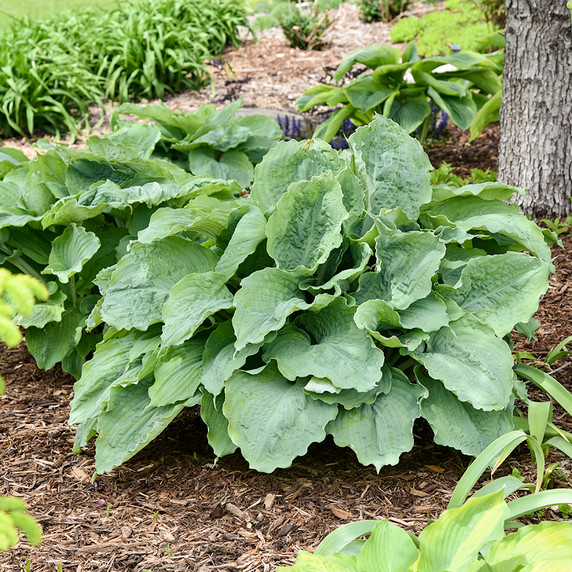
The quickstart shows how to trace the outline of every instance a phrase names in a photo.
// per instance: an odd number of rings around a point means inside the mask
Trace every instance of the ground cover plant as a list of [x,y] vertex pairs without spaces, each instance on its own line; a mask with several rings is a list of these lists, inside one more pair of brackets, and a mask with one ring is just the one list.
[[551,255],[541,230],[505,202],[516,190],[497,183],[431,189],[429,178],[430,165],[419,144],[391,121],[379,116],[371,126],[360,129],[349,138],[350,152],[337,152],[321,140],[279,142],[256,168],[250,197],[235,197],[225,186],[207,196],[205,190],[152,213],[116,265],[100,272],[96,280],[102,295],[88,321],[106,324],[105,335],[76,384],[70,422],[78,425],[77,452],[96,434],[96,472],[111,471],[151,441],[184,407],[201,403],[201,414],[209,429],[208,440],[218,457],[239,449],[254,469],[267,472],[290,465],[293,459],[330,433],[338,445],[352,447],[361,463],[379,467],[397,463],[400,454],[413,446],[412,425],[422,415],[434,430],[436,441],[476,456],[492,441],[513,427],[514,374],[511,350],[504,338],[517,323],[529,321],[547,284]]
[[[303,113],[317,106],[327,105],[335,110],[328,119],[318,126],[314,135],[328,141],[334,137],[345,120],[350,119],[356,125],[368,124],[375,114],[379,113],[394,120],[409,133],[415,133],[420,141],[424,142],[438,113],[445,113],[455,125],[464,130],[469,128],[476,119],[478,111],[492,101],[488,96],[501,93],[502,53],[486,55],[466,51],[456,54],[421,59],[418,55],[416,43],[411,42],[403,52],[391,46],[375,45],[359,49],[344,58],[334,74],[334,81],[340,81],[360,63],[368,68],[367,72],[339,87],[323,84],[309,88],[295,103]],[[485,118],[488,123],[497,117],[492,110]]]
[[75,131],[79,119],[88,124],[88,106],[107,98],[121,101],[162,98],[169,92],[202,87],[209,78],[204,61],[220,53],[227,44],[239,45],[238,27],[247,24],[245,3],[228,0],[209,2],[202,0],[132,0],[105,14],[89,11],[60,15],[48,20],[18,20],[0,39],[0,129],[6,137],[13,134],[30,135],[37,128],[57,133],[61,130]]
[[[486,20],[483,11],[477,6],[478,2],[467,0],[447,0],[443,5],[443,10],[438,10],[427,14],[420,18],[413,16],[402,18],[393,25],[390,34],[390,38],[393,43],[401,43],[415,40],[418,45],[419,54],[423,56],[432,56],[450,53],[449,44],[459,45],[463,50],[486,51],[490,50],[489,39],[490,35],[498,29]],[[493,4],[491,1],[483,4]]]

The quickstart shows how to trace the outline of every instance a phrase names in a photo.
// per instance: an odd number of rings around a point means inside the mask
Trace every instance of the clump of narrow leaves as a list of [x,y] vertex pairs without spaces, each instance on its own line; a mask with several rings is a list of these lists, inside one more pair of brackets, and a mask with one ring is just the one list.
[[[96,433],[96,471],[101,474],[121,464],[157,436],[183,408],[199,404],[214,454],[221,457],[239,449],[254,469],[265,472],[288,466],[312,444],[331,434],[338,445],[352,447],[362,464],[391,465],[413,446],[412,427],[418,417],[426,418],[438,442],[474,456],[513,427],[513,402],[517,385],[508,337],[515,324],[529,321],[546,289],[552,259],[541,229],[505,202],[517,190],[500,183],[430,187],[430,164],[420,145],[389,119],[380,116],[349,137],[349,151],[337,152],[322,140],[278,142],[256,168],[250,196],[238,197],[227,183],[187,181],[165,163],[162,177],[170,182],[168,204],[159,205],[151,198],[166,189],[145,181],[146,162],[137,163],[136,174],[117,164],[93,186],[93,197],[116,196],[131,177],[140,185],[129,190],[132,212],[124,224],[122,241],[109,252],[111,262],[94,278],[100,292],[87,321],[90,327],[104,324],[104,334],[75,387],[70,423],[77,426],[76,452]],[[96,219],[99,214],[121,212],[108,197],[105,205],[69,196],[56,202],[49,217],[77,217],[67,233],[97,234]],[[72,272],[54,261],[48,270],[67,281]],[[81,162],[67,179],[84,176],[88,166]],[[85,229],[80,219],[91,210],[91,221]],[[158,165],[147,176],[161,177]]]

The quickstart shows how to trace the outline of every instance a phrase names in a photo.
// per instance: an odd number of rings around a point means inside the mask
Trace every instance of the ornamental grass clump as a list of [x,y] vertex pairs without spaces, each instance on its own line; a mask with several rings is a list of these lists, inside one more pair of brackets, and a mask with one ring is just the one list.
[[[331,434],[338,445],[352,447],[361,463],[379,468],[397,463],[401,454],[413,448],[413,422],[422,416],[433,429],[436,442],[475,456],[512,427],[515,394],[523,395],[514,371],[508,336],[517,323],[526,323],[536,310],[552,267],[550,250],[540,229],[506,201],[518,190],[494,181],[457,187],[430,187],[430,162],[419,144],[392,121],[380,116],[348,138],[349,150],[338,152],[322,140],[279,142],[256,168],[250,196],[233,194],[227,184],[195,180],[166,204],[148,209],[142,203],[127,226],[126,238],[114,252],[118,262],[100,271],[95,279],[100,295],[87,321],[90,328],[103,327],[103,337],[76,383],[69,424],[78,426],[75,448],[78,452],[96,434],[96,472],[100,474],[119,466],[156,437],[184,407],[199,405],[215,455],[221,457],[239,449],[252,468],[264,472],[288,466],[312,444]],[[66,205],[72,214],[86,207]]]

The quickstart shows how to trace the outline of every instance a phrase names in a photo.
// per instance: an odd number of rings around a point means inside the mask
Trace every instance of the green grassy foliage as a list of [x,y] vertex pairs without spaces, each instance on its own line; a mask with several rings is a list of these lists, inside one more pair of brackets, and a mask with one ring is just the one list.
[[482,51],[485,47],[481,39],[489,34],[492,30],[486,22],[483,13],[472,4],[464,0],[447,0],[444,4],[444,10],[430,13],[421,18],[410,17],[399,20],[392,28],[390,34],[391,41],[395,43],[407,42],[416,39],[419,54],[423,56],[433,56],[442,53],[450,53],[448,43],[460,45],[465,50]]
[[232,0],[128,0],[121,8],[104,14],[94,11],[61,14],[50,19],[33,21],[17,20],[0,40],[0,133],[9,136],[14,134],[29,135],[37,128],[58,134],[62,130],[74,131],[79,119],[87,120],[89,105],[106,98],[120,101],[163,98],[165,93],[203,86],[209,78],[204,63],[208,58],[219,54],[226,44],[239,45],[237,26],[246,24],[246,9],[243,2]]

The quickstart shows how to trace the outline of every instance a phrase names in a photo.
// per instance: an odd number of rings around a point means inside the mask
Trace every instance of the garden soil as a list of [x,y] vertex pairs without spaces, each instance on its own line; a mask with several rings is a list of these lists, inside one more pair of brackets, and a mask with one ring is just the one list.
[[[93,444],[77,457],[72,454],[74,432],[68,428],[69,403],[73,395],[73,379],[56,368],[49,372],[40,372],[23,346],[1,350],[1,370],[6,382],[6,394],[0,398],[0,493],[21,496],[44,528],[44,542],[35,549],[25,543],[0,556],[0,570],[44,572],[69,571],[265,571],[292,564],[299,549],[313,549],[331,530],[354,519],[386,519],[416,534],[445,508],[453,489],[471,459],[433,443],[431,430],[421,421],[414,428],[416,443],[412,451],[403,455],[397,467],[385,467],[378,473],[371,467],[360,466],[351,450],[336,447],[331,440],[315,445],[290,468],[267,474],[257,473],[237,454],[216,460],[208,446],[205,427],[195,409],[185,410],[154,442],[125,465],[94,480]],[[220,61],[213,63],[217,105],[241,97],[247,106],[285,110],[310,85],[327,80],[343,56],[359,46],[387,41],[387,25],[360,23],[353,5],[343,5],[325,51],[308,53],[291,50],[277,29],[263,35],[259,44],[247,42],[241,50],[228,50]],[[554,247],[556,272],[536,316],[541,325],[537,341],[528,342],[516,334],[517,348],[534,352],[539,359],[572,332],[572,306],[569,295],[572,278],[572,237],[564,237],[564,249]],[[472,143],[453,128],[428,152],[435,166],[444,160],[454,165],[458,174],[466,175],[472,167],[496,169],[498,129],[492,127]],[[212,98],[211,91],[179,95],[168,104],[189,111]],[[517,467],[530,481],[535,477],[529,454],[524,449],[508,461],[505,472]],[[555,377],[572,390],[572,359],[567,356],[555,364]],[[572,470],[571,461],[552,452],[548,462],[560,461],[564,472],[555,478],[555,485],[568,488]],[[556,407],[555,424],[572,432],[571,418]],[[547,399],[540,391],[530,389],[535,401]],[[29,144],[13,141],[31,153],[35,152]],[[547,518],[558,519],[558,512],[547,510]]]

